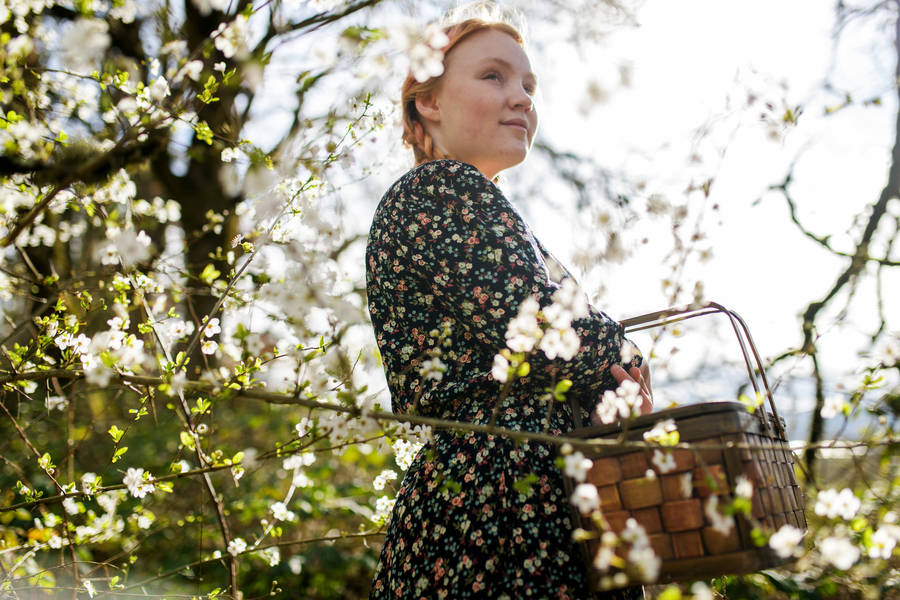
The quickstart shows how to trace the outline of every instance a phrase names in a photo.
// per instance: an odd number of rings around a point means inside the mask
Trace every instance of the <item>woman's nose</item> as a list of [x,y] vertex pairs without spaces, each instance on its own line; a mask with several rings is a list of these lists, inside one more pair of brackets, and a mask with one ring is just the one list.
[[522,86],[517,86],[517,89],[514,90],[511,99],[511,103],[513,107],[519,109],[532,110],[534,106],[533,98],[530,96]]

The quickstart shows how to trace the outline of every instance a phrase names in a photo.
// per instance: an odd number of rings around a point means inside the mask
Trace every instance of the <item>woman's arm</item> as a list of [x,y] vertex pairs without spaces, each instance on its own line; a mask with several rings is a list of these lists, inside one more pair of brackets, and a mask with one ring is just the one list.
[[[390,266],[399,277],[413,277],[430,289],[436,302],[479,343],[496,353],[506,345],[505,335],[509,321],[517,315],[520,305],[529,297],[535,297],[542,308],[552,303],[552,295],[560,286],[549,278],[545,265],[538,255],[535,241],[522,220],[497,187],[472,166],[455,161],[436,161],[417,168],[392,189],[379,211],[381,246],[392,250],[382,259],[393,261]],[[541,378],[564,377],[589,390],[597,386],[616,387],[609,367],[621,363],[622,326],[600,311],[590,309],[589,315],[571,322],[582,344],[571,361],[548,359],[538,350],[530,358],[532,375]],[[628,367],[642,364],[638,354]]]

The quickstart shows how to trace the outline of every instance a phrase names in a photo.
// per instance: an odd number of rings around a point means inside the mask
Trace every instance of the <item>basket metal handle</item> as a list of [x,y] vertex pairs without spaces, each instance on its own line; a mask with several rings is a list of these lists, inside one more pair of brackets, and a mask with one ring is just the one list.
[[[717,313],[723,314],[729,319],[738,341],[751,384],[757,395],[762,391],[767,399],[773,415],[775,426],[782,439],[787,440],[759,354],[745,321],[735,312],[715,302],[709,302],[702,305],[691,305],[683,307],[674,307],[626,319],[621,322],[626,334],[662,326],[689,319]],[[765,410],[759,410],[760,418],[767,435],[773,437],[768,418],[765,415]]]

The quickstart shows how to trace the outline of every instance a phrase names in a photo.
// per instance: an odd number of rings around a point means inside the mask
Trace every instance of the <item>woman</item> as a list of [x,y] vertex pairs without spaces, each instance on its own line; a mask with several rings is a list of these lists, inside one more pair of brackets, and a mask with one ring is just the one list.
[[[527,297],[546,307],[561,284],[549,274],[559,268],[492,180],[500,171],[520,163],[528,154],[538,121],[533,101],[536,84],[520,34],[508,24],[469,19],[446,28],[444,74],[420,84],[409,76],[403,87],[404,140],[412,146],[417,165],[388,190],[376,211],[367,246],[367,290],[370,314],[386,370],[394,411],[487,425],[495,414],[497,427],[562,434],[574,427],[570,406],[557,402],[549,414],[544,390],[563,377],[574,382],[568,395],[579,400],[585,423],[597,394],[628,378],[643,381],[637,354],[626,369],[619,365],[624,341],[621,325],[595,309],[572,323],[581,345],[571,360],[551,360],[539,351],[530,356],[530,374],[514,380],[505,395],[491,373],[495,355],[505,346],[507,326]],[[590,598],[579,549],[572,543],[568,504],[552,445],[480,434],[437,431],[413,462],[401,485],[372,587],[371,598]],[[643,387],[644,408],[649,409],[649,389]]]

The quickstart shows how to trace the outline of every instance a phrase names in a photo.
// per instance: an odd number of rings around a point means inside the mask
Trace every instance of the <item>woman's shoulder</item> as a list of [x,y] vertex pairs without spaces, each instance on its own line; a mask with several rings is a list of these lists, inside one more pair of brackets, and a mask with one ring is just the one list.
[[458,196],[474,191],[500,194],[499,189],[474,166],[468,163],[452,159],[440,159],[419,164],[411,169],[392,184],[386,193],[383,202],[402,199],[409,200],[408,196]]

